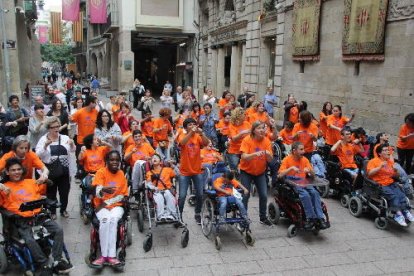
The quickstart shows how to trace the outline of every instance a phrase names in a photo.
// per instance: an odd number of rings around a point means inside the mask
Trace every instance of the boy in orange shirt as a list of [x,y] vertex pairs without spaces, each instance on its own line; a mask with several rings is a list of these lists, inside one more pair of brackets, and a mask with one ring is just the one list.
[[154,127],[154,120],[152,114],[150,110],[145,110],[147,111],[143,111],[144,118],[141,120],[140,124],[142,133],[154,148],[155,147],[154,144],[153,139],[154,135],[153,131]]
[[[279,133],[279,137],[282,138],[282,141],[287,150],[287,152],[289,152],[291,151],[287,149],[291,147],[290,146],[293,142],[294,142],[293,135],[293,131],[294,125],[292,122],[288,121],[289,122],[286,122],[284,127]],[[286,146],[289,146],[288,148]]]
[[124,159],[127,163],[128,161],[130,165],[133,168],[137,160],[148,160],[154,155],[155,151],[149,144],[144,142],[142,132],[139,130],[134,130],[133,132],[133,136],[135,143],[136,144],[131,145],[126,149]]
[[210,140],[208,144],[208,145],[202,149],[201,150],[200,155],[201,153],[202,165],[204,171],[203,174],[203,185],[207,184],[208,177],[208,173],[207,168],[213,175],[213,167],[216,163],[224,161],[222,156],[213,146],[212,142]]
[[376,147],[376,152],[379,157],[374,158],[368,162],[367,169],[367,174],[369,178],[378,183],[381,187],[382,193],[387,200],[390,206],[397,209],[394,219],[396,222],[402,226],[407,226],[406,220],[414,223],[414,217],[410,211],[410,207],[407,203],[406,197],[402,190],[396,182],[395,184],[393,177],[398,176],[398,170],[394,168],[394,162],[390,158],[390,154],[388,145],[382,145]]
[[168,108],[162,108],[159,110],[159,114],[160,118],[155,119],[153,122],[153,147],[157,147],[159,141],[163,141],[167,140],[168,142],[168,138],[172,133],[172,127],[171,123],[169,119],[171,115],[171,110]]
[[217,131],[218,137],[218,147],[220,152],[224,152],[225,150],[225,144],[228,140],[229,135],[230,131],[230,121],[231,113],[229,112],[225,112],[222,119],[220,119],[218,123],[215,126]]
[[248,191],[241,183],[234,179],[234,172],[230,171],[226,171],[223,175],[215,180],[213,184],[214,189],[217,191],[217,199],[219,203],[219,223],[225,223],[225,219],[227,206],[228,203],[235,203],[238,207],[241,217],[246,220],[248,224],[250,221],[247,214],[247,211],[241,199],[237,198],[233,195],[233,188],[240,188],[243,190],[243,194],[247,195]]
[[305,156],[310,160],[312,154],[315,148],[314,144],[313,142],[317,140],[318,134],[318,127],[312,123],[312,114],[306,110],[301,112],[299,116],[301,121],[295,125],[292,131],[294,140],[300,142],[304,145],[305,152]]
[[350,175],[353,181],[353,184],[355,184],[359,171],[354,159],[356,154],[365,151],[359,139],[352,141],[352,135],[350,130],[346,128],[341,130],[341,137],[342,139],[338,141],[333,145],[331,149],[331,153],[337,155],[339,159],[341,164],[341,168]]
[[[285,157],[282,161],[279,171],[279,177],[283,177],[286,176],[288,180],[294,181],[303,180],[308,177],[313,178],[314,176],[314,172],[310,162],[304,155],[305,151],[304,146],[301,142],[294,142],[292,145],[292,150],[291,154]],[[329,224],[325,221],[325,217],[321,205],[320,193],[312,186],[307,186],[303,187],[296,185],[294,187],[297,191],[306,215],[306,220],[303,227],[307,230],[312,229],[316,223],[319,224],[319,229],[325,229],[329,227]]]

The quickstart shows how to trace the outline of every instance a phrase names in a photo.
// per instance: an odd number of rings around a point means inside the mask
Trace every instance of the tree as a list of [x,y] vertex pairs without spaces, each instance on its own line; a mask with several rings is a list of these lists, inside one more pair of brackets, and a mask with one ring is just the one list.
[[74,57],[72,54],[72,48],[70,45],[60,44],[53,44],[47,43],[49,44],[42,44],[41,47],[41,55],[42,61],[46,61],[52,63],[59,63],[63,67],[67,64],[74,63],[75,61]]

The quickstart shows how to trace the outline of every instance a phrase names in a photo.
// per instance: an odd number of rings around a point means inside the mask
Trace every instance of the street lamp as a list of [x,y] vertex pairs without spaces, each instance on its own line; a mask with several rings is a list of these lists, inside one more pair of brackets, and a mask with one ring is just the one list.
[[9,10],[5,9],[3,9],[3,1],[0,1],[0,17],[2,33],[3,43],[3,58],[4,62],[5,82],[5,86],[7,97],[8,98],[9,98],[10,90],[10,69],[9,58],[7,41],[5,23],[5,17],[4,19],[5,13],[9,13]]

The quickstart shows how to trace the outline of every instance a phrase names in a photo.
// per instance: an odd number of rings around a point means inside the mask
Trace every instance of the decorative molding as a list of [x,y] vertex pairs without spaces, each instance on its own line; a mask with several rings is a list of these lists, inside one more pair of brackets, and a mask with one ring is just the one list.
[[210,35],[214,36],[219,34],[233,31],[244,28],[246,28],[248,23],[248,20],[243,20],[230,25],[218,28],[213,31],[210,32]]
[[410,0],[390,0],[387,18],[387,21],[396,21],[401,20],[410,19],[414,18],[414,1]]

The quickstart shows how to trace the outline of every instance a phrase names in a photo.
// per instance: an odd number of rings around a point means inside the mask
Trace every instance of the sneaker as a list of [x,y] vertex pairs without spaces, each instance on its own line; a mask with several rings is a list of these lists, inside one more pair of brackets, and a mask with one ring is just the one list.
[[412,213],[408,210],[404,210],[403,213],[404,216],[408,221],[413,222],[414,222],[414,217]]
[[201,215],[199,214],[195,214],[194,218],[195,218],[196,223],[199,225],[201,225]]
[[69,218],[69,213],[67,211],[63,211],[62,213],[61,211],[61,216],[65,218]]
[[60,261],[56,263],[53,267],[53,272],[56,274],[66,274],[70,272],[73,268],[73,265],[64,260],[60,260]]
[[103,266],[106,262],[106,258],[102,256],[101,256],[90,264],[92,265],[92,266],[96,268],[103,268]]
[[328,223],[323,219],[319,219],[318,224],[319,222],[319,228],[322,230],[329,228]]
[[267,226],[272,226],[273,225],[267,217],[263,219],[260,219],[260,223]]
[[404,227],[408,226],[407,225],[407,224],[403,215],[395,215],[394,218],[395,221],[400,225]]
[[116,258],[107,258],[107,263],[112,266],[117,266],[121,265],[121,262]]
[[312,220],[308,219],[306,219],[304,223],[303,228],[306,230],[311,230],[314,226],[314,222]]
[[40,273],[37,275],[42,276],[53,276],[53,272],[51,268],[48,266],[46,265],[41,268],[40,269]]

